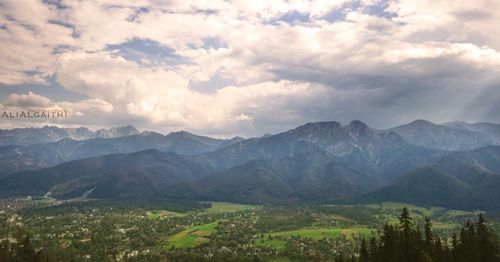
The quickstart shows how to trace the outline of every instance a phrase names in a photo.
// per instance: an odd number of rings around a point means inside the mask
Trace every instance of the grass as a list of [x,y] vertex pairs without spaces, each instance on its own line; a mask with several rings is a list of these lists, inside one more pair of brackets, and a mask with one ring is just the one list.
[[449,217],[466,216],[475,215],[473,214],[475,213],[466,211],[458,210],[447,210],[446,215]]
[[347,236],[358,235],[360,234],[364,236],[368,236],[372,234],[372,229],[364,227],[350,227],[348,228],[309,228],[287,231],[283,231],[270,233],[271,237],[289,238],[287,237],[297,236],[310,238],[314,240],[319,240],[325,238],[334,238],[341,234]]
[[349,227],[351,228],[346,228],[342,229],[341,233],[344,235],[346,235],[348,238],[353,236],[354,235],[360,235],[366,238],[371,237],[374,233],[377,230],[373,229],[364,227]]
[[260,239],[256,241],[256,246],[265,246],[274,248],[278,249],[282,249],[286,247],[285,246],[287,242],[286,240],[278,239],[273,239],[269,240],[266,236],[262,241]]
[[432,225],[434,229],[443,230],[449,230],[454,229],[460,226],[458,224],[448,223],[446,223],[436,222],[432,224]]
[[341,215],[335,214],[329,214],[328,216],[329,218],[341,221],[354,222],[354,220],[348,218]]
[[[404,208],[405,207],[412,211],[417,211],[425,216],[429,216],[428,217],[432,216],[437,212],[439,212],[445,210],[445,208],[439,207],[422,207],[412,204],[397,202],[383,202],[381,203],[371,204],[365,205],[365,207],[378,209],[383,208],[381,209],[396,210],[400,210]],[[413,213],[413,215],[419,215],[414,212]]]
[[[340,235],[344,235],[348,238],[357,235],[361,235],[365,237],[369,237],[374,234],[374,230],[369,228],[357,226],[356,227],[342,228],[307,228],[295,230],[274,232],[269,234],[265,233],[263,239],[256,239],[256,246],[265,246],[274,248],[279,249],[283,249],[287,242],[286,238],[295,237],[299,237],[310,238],[316,241],[325,238],[334,238]],[[269,235],[271,235],[272,239],[269,239]]]
[[219,213],[226,212],[233,212],[254,209],[258,207],[257,205],[241,204],[225,202],[209,202],[212,206],[205,211],[210,212],[215,212]]
[[168,238],[168,242],[165,248],[169,249],[173,247],[178,248],[192,248],[208,242],[210,241],[209,236],[216,231],[217,221],[212,223],[189,227],[182,231]]
[[[406,206],[410,211],[413,218],[415,219],[417,218],[423,220],[423,216],[431,217],[436,215],[440,216],[444,213],[446,218],[451,218],[459,216],[469,216],[474,214],[471,212],[459,210],[448,210],[444,208],[440,207],[421,207],[414,205],[405,203],[391,202],[385,202],[376,204],[366,205],[366,207],[373,208],[382,208],[386,210],[382,213],[382,218],[386,221],[391,224],[398,224],[399,222],[398,214],[401,209]],[[433,228],[437,230],[452,230],[456,229],[459,225],[455,223],[449,223],[445,221],[433,220]]]
[[331,228],[333,229],[301,229],[289,231],[284,231],[271,233],[271,236],[276,237],[281,237],[286,238],[294,236],[297,236],[310,238],[314,240],[319,240],[326,237],[327,238],[334,238],[340,234],[341,234],[341,229],[335,228]]
[[279,257],[281,258],[275,258],[269,261],[274,262],[288,262],[293,261],[287,258],[283,258]]
[[397,216],[390,214],[383,214],[382,216],[383,220],[389,223],[390,224],[398,224],[399,222],[399,218]]
[[146,215],[149,220],[156,220],[165,217],[180,217],[185,216],[185,214],[177,212],[170,211],[164,210],[161,210],[157,211],[147,211]]

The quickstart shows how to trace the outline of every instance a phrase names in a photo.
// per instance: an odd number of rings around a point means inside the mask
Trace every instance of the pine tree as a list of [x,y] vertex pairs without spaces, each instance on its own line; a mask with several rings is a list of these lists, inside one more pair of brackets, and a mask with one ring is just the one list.
[[465,240],[463,241],[464,245],[463,247],[464,253],[464,260],[470,262],[478,262],[480,261],[480,257],[478,244],[477,240],[477,233],[475,227],[475,225],[469,220],[467,220],[464,227],[465,231]]
[[436,237],[433,241],[432,246],[432,250],[429,254],[431,255],[432,261],[439,262],[444,262],[444,252],[441,240],[439,237]]
[[495,257],[495,251],[498,247],[498,243],[495,242],[494,232],[490,232],[490,231],[485,222],[483,215],[479,213],[478,220],[476,224],[477,238],[478,249],[480,258],[479,260],[482,262],[496,261],[499,259]]
[[392,226],[387,223],[384,226],[379,242],[373,237],[370,240],[368,247],[365,239],[361,243],[359,262],[365,261],[376,262],[380,261],[389,262],[403,261],[408,262],[446,262],[450,261],[457,262],[500,262],[500,247],[495,232],[487,226],[483,216],[479,215],[476,223],[467,220],[461,228],[458,235],[454,233],[451,240],[451,248],[437,236],[433,235],[431,219],[426,218],[425,223],[423,237],[418,227],[414,225],[407,209],[405,207],[400,216],[400,222],[399,227]]
[[418,243],[416,242],[418,241],[416,233],[412,219],[407,208],[405,206],[400,214],[399,221],[399,226],[401,231],[400,236],[400,254],[399,261],[408,261],[410,262],[415,261],[419,261]]
[[376,262],[380,261],[379,258],[380,255],[378,249],[379,251],[379,247],[375,238],[373,236],[370,240],[369,249],[369,253],[370,261],[372,262]]
[[425,217],[424,235],[425,239],[424,238],[425,243],[425,247],[428,253],[430,254],[433,252],[431,252],[433,248],[434,244],[434,238],[432,230],[432,224],[431,220],[427,217]]
[[399,219],[400,229],[402,230],[403,236],[410,236],[413,230],[413,222],[408,210],[406,207],[404,207],[401,214],[400,213]]
[[459,261],[460,253],[459,251],[460,249],[458,238],[456,233],[453,233],[452,238],[452,255],[453,261]]
[[365,239],[363,238],[361,242],[360,253],[360,257],[359,261],[362,262],[369,262],[370,260],[369,252],[368,249],[367,244]]
[[380,243],[381,247],[380,252],[380,256],[384,258],[383,261],[392,262],[397,262],[398,260],[399,249],[398,240],[399,237],[398,230],[394,227],[386,223],[384,226],[383,230],[383,234],[382,234]]

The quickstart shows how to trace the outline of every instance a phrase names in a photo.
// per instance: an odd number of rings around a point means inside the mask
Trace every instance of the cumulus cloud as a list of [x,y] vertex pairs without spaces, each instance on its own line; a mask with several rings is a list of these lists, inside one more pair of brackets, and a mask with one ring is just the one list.
[[30,91],[26,94],[12,94],[2,103],[7,106],[22,107],[45,107],[50,105],[50,99],[47,98],[36,94]]
[[251,85],[223,87],[212,94],[204,94],[190,89],[188,80],[173,71],[163,70],[154,70],[143,68],[138,64],[106,52],[100,53],[61,54],[61,67],[58,71],[58,81],[67,88],[93,98],[107,101],[113,105],[112,110],[115,114],[123,115],[142,120],[158,126],[169,127],[175,129],[188,128],[196,131],[213,133],[231,131],[243,133],[243,128],[250,128],[255,132],[252,122],[263,115],[275,114],[282,117],[281,121],[286,121],[287,114],[291,114],[294,110],[286,107],[295,100],[311,100],[323,93],[329,93],[328,89],[322,85],[290,81],[269,81]]
[[[56,81],[69,91],[78,93],[85,98],[78,100],[53,102],[43,96],[43,87],[37,90],[38,94],[8,95],[4,105],[12,106],[31,103],[52,104],[68,108],[74,117],[66,124],[99,125],[135,124],[141,127],[165,132],[182,129],[219,136],[260,134],[279,131],[308,121],[360,119],[379,127],[402,123],[419,117],[438,122],[457,120],[500,122],[497,102],[500,96],[496,91],[500,83],[500,30],[495,18],[500,16],[500,3],[491,0],[465,1],[366,0],[360,1],[287,0],[279,1],[110,1],[31,1],[1,1],[0,6],[0,85],[20,85],[30,83],[49,85]],[[160,55],[146,44],[123,50],[136,55],[126,56],[119,49],[122,44],[141,41],[154,44],[169,51]]]

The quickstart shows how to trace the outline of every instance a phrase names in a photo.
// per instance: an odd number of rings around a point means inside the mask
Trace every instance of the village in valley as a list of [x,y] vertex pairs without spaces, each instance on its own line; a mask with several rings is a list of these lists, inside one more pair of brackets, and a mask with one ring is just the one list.
[[253,205],[218,202],[159,202],[146,204],[140,201],[125,202],[91,201],[58,204],[46,199],[14,199],[1,201],[0,232],[2,245],[25,241],[27,236],[34,252],[42,250],[46,256],[51,257],[56,261],[65,261],[69,258],[79,261],[229,261],[330,261],[343,256],[359,256],[361,240],[381,236],[381,226],[387,223],[398,224],[398,213],[406,205],[415,219],[415,224],[422,227],[425,216],[432,219],[434,228],[444,239],[446,243],[451,240],[452,235],[466,218],[473,219],[476,213],[435,207],[421,207],[399,203],[386,203],[367,205],[347,205],[275,206]]

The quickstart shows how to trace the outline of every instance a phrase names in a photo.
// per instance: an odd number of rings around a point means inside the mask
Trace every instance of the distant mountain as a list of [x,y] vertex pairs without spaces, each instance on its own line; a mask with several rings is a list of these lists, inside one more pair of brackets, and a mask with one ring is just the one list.
[[486,176],[489,176],[495,174],[500,174],[500,146],[491,146],[464,152],[457,152],[443,157],[434,164],[434,167],[463,181],[468,184],[475,185]]
[[397,201],[425,205],[444,206],[444,207],[468,209],[496,209],[500,208],[500,194],[498,189],[500,188],[500,146],[493,146],[465,152],[458,152],[444,157],[431,166],[415,170],[400,177],[384,188],[368,194],[358,199],[363,202],[368,201],[376,202],[383,201]]
[[[148,197],[246,202],[257,203],[325,202],[334,201],[400,201],[426,205],[440,205],[448,207],[470,209],[479,208],[490,209],[500,208],[500,156],[500,146],[488,146],[466,151],[447,151],[419,146],[409,142],[393,130],[376,130],[359,121],[353,121],[345,126],[333,121],[327,122],[309,123],[279,134],[243,140],[239,138],[225,140],[199,136],[185,132],[177,132],[166,135],[150,132],[130,136],[84,140],[63,139],[57,142],[22,146],[5,146],[0,148],[0,191],[4,195],[49,195],[59,198],[69,198],[85,196],[96,198]],[[445,147],[446,136],[450,136],[458,141],[454,145],[451,139],[446,147],[465,148],[472,145],[479,146],[486,136],[478,132],[420,121],[416,121],[395,131],[404,133],[410,130],[424,134],[421,141],[429,142],[442,136],[444,142],[436,147]],[[31,168],[40,170],[15,172]]]
[[423,120],[417,120],[408,124],[388,129],[397,133],[407,141],[413,144],[424,147],[443,150],[454,151],[464,151],[483,147],[498,144],[491,136],[478,131],[479,129],[476,130],[463,128],[456,128],[458,125],[439,125]]
[[272,160],[292,156],[296,146],[302,142],[306,142],[325,151],[331,155],[337,157],[353,170],[364,173],[376,174],[386,180],[420,166],[426,165],[442,156],[444,152],[437,150],[428,149],[412,145],[403,140],[399,135],[391,131],[381,131],[373,129],[359,121],[353,121],[348,125],[342,126],[339,122],[327,122],[309,123],[280,134],[264,137],[245,140],[212,152],[205,153],[195,157],[196,161],[205,164],[207,168],[215,170],[224,170],[253,160],[260,159]]
[[[354,121],[347,125],[343,126],[336,122],[310,123],[283,133],[263,138],[250,139],[231,144],[217,150],[185,157],[189,163],[193,163],[210,174],[183,186],[173,183],[171,188],[163,195],[169,197],[186,197],[234,200],[250,202],[263,202],[283,198],[292,200],[321,201],[350,197],[374,190],[382,186],[390,177],[425,164],[442,155],[442,152],[417,147],[407,143],[396,133],[389,131],[378,131],[370,128],[360,121]],[[100,139],[77,141],[65,139],[47,146],[46,144],[8,150],[22,156],[26,153],[31,158],[38,156],[56,156],[55,160],[48,158],[37,158],[51,164],[91,156],[97,152],[103,154],[140,150],[145,147],[154,147],[159,150],[187,153],[215,148],[231,141],[219,140],[196,136],[185,132],[174,133],[164,136],[150,132],[139,135],[110,139]],[[13,181],[19,176],[43,177],[40,172],[17,173],[7,178]],[[50,169],[52,175],[59,172],[61,165]],[[71,167],[83,165],[78,161],[73,161]],[[67,182],[74,186],[81,180],[72,180]],[[96,165],[91,162],[84,165]],[[142,163],[136,161],[134,166]],[[75,176],[82,177],[73,171]]]
[[16,195],[47,195],[59,198],[73,198],[85,195],[95,198],[138,197],[150,197],[154,194],[161,197],[221,200],[260,203],[290,201],[322,201],[350,197],[371,191],[380,187],[383,183],[380,179],[349,169],[338,158],[309,142],[302,141],[296,144],[290,156],[279,159],[260,159],[247,162],[224,171],[210,173],[199,164],[188,159],[192,157],[150,150],[127,154],[115,154],[72,161],[49,168],[33,171],[25,171],[10,175],[0,181],[0,192],[7,196]]
[[425,167],[413,171],[398,178],[389,185],[379,190],[365,196],[363,200],[378,202],[389,201],[395,201],[431,206],[458,207],[464,207],[463,202],[468,198],[471,186],[449,175],[431,167]]
[[79,197],[83,195],[93,198],[137,197],[142,198],[151,196],[152,193],[177,183],[193,180],[204,175],[205,171],[193,163],[180,156],[173,153],[163,153],[156,150],[147,150],[130,154],[115,154],[72,161],[56,166],[35,171],[25,171],[6,178],[0,181],[0,191],[3,196],[16,195],[46,195],[64,199]]
[[111,138],[134,135],[139,134],[139,131],[135,127],[128,125],[130,126],[116,127],[109,129],[101,129],[96,131],[92,131],[84,127],[74,128],[61,128],[53,126],[45,126],[41,128],[27,128],[5,129],[0,129],[0,146],[15,145],[19,145],[23,146],[41,143],[55,142],[65,138],[68,138],[76,140],[84,140],[96,138]]
[[221,172],[206,176],[196,181],[177,185],[165,191],[161,196],[171,198],[188,198],[212,200],[248,202],[255,203],[300,201],[325,201],[350,197],[379,188],[383,183],[380,179],[354,171],[343,165],[337,158],[313,145],[308,145],[306,141],[296,146],[292,155],[281,159],[253,160]]
[[[127,126],[115,127],[108,129],[100,129],[94,132],[95,136],[91,138],[112,138],[121,137],[125,136],[136,135],[140,133],[136,128],[130,125]],[[71,138],[73,137],[69,137],[67,138]],[[84,139],[79,139],[82,140]]]
[[73,160],[103,155],[121,153],[130,153],[150,149],[156,149],[165,152],[173,152],[185,155],[196,154],[215,150],[240,140],[239,138],[224,140],[226,139],[215,139],[196,135],[182,131],[171,133],[165,136],[154,132],[144,132],[140,134],[107,139],[101,138],[80,141],[66,138],[56,142],[23,146],[12,146],[0,147],[0,176],[23,170],[33,170],[54,165]]
[[159,192],[160,197],[185,199],[212,200],[258,203],[275,201],[278,199],[285,199],[293,190],[264,160],[254,160],[221,173],[209,176],[192,183],[184,183],[168,188],[163,192]]
[[443,124],[445,125],[452,128],[473,131],[481,133],[487,135],[488,137],[496,142],[496,144],[500,144],[500,124],[495,124],[486,122],[482,122],[473,124],[468,124],[470,123],[459,121],[455,121],[457,122],[450,122]]

